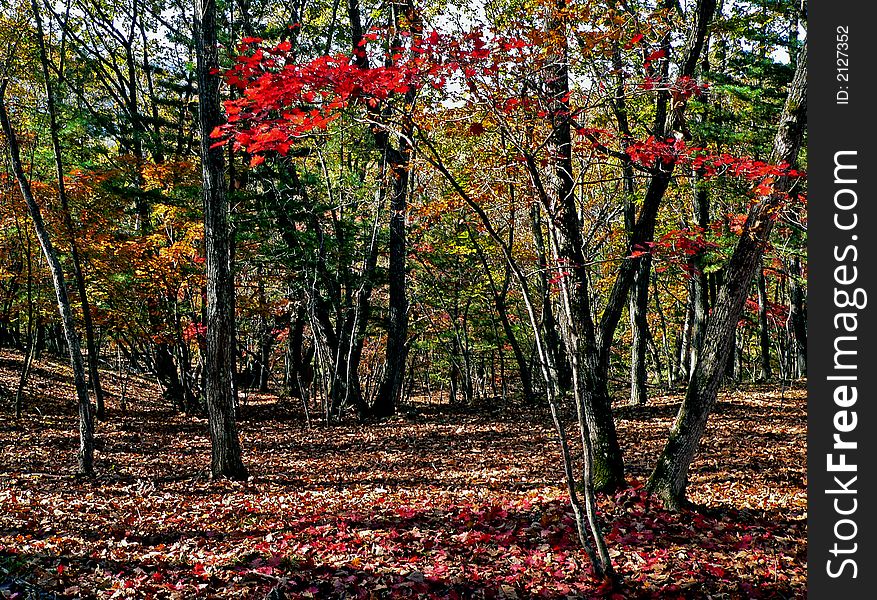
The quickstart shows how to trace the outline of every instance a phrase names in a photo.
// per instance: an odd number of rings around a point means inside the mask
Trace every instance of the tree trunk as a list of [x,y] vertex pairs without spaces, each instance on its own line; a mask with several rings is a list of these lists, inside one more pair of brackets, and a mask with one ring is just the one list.
[[162,388],[163,396],[175,410],[190,413],[194,407],[187,402],[184,388],[177,369],[170,344],[163,342],[156,342],[152,354],[152,365],[153,371]]
[[37,40],[46,93],[50,134],[56,170],[59,200],[66,231],[69,238],[70,252],[74,277],[82,311],[86,340],[90,385],[94,393],[97,419],[102,421],[105,417],[105,402],[98,367],[98,351],[94,333],[94,328],[81,261],[66,192],[63,169],[63,163],[59,135],[59,125],[56,106],[50,76],[48,58],[43,37],[42,19],[36,0],[32,0],[31,4],[37,27]]
[[14,410],[16,419],[21,418],[23,409],[23,392],[36,351],[36,330],[34,322],[33,274],[32,245],[30,235],[26,235],[26,240],[23,246],[26,254],[26,290],[27,312],[27,323],[25,335],[27,344],[25,358],[14,399]]
[[567,391],[571,388],[571,375],[565,346],[560,334],[552,303],[548,259],[544,239],[540,205],[534,202],[531,206],[531,225],[534,244],[539,264],[538,288],[542,300],[541,321],[541,328],[545,335],[546,351],[552,354],[552,363],[557,370],[556,377],[560,390]]
[[[602,438],[605,446],[595,442],[595,487],[608,490],[623,483],[623,465],[615,434],[608,388],[609,356],[615,333],[638,268],[644,257],[629,256],[622,261],[605,308],[596,331],[595,362],[591,391],[596,414],[600,418],[594,440]],[[658,165],[651,176],[638,217],[629,236],[629,253],[644,247],[653,240],[658,212],[675,168],[675,163]],[[699,0],[692,14],[688,40],[683,51],[679,72],[680,76],[693,76],[706,39],[708,25],[712,20],[716,6],[716,0]],[[683,128],[684,103],[674,105],[672,111],[668,111],[669,93],[661,90],[656,101],[655,137],[662,139],[678,127]],[[677,4],[671,0],[665,3],[671,9]],[[605,485],[599,485],[605,475]],[[669,46],[669,36],[664,43]],[[604,432],[602,427],[612,427]]]
[[564,317],[561,329],[570,361],[573,394],[580,419],[586,421],[590,444],[593,448],[593,487],[598,490],[612,490],[624,484],[624,465],[613,419],[607,381],[608,370],[601,370],[590,302],[588,275],[584,253],[584,243],[575,194],[573,175],[571,125],[570,121],[567,29],[562,14],[567,2],[561,1],[546,8],[546,30],[550,32],[552,60],[545,71],[545,83],[549,98],[548,118],[552,124],[547,146],[549,166],[547,192],[549,223],[552,236],[552,249],[560,271],[561,303]]
[[800,261],[796,256],[792,263],[792,270],[790,278],[790,316],[793,334],[793,353],[799,377],[805,377],[807,373],[807,327],[806,304],[806,292],[802,284],[803,276]]
[[[641,260],[635,273],[631,287],[628,311],[631,328],[630,377],[630,403],[634,405],[645,405],[647,400],[646,346],[649,335],[647,317],[649,296],[648,291],[652,259],[648,256]],[[616,47],[612,55],[616,87],[612,106],[618,123],[618,128],[625,146],[629,145],[632,138],[630,130],[626,97],[626,81],[625,72],[622,66],[620,50]],[[635,230],[636,212],[634,203],[635,185],[633,166],[626,161],[621,164],[623,176],[625,229],[628,236],[632,238]]]
[[[407,255],[406,229],[409,171],[413,149],[410,144],[412,133],[410,126],[405,126],[405,135],[400,136],[398,149],[392,147],[389,131],[381,126],[376,126],[371,130],[376,146],[383,153],[389,179],[390,201],[389,248],[389,294],[388,335],[384,376],[370,411],[372,416],[380,418],[394,414],[402,393],[405,365],[408,349],[408,320],[406,259]],[[413,36],[419,36],[420,28],[418,19],[410,0],[395,0],[389,3],[391,11],[390,22],[397,34],[393,42],[394,46],[401,48],[403,39],[399,33],[404,23],[408,25]],[[348,0],[347,6],[351,30],[352,49],[356,66],[362,69],[369,69],[369,58],[361,46],[363,38],[359,0]],[[374,106],[368,109],[376,122],[380,122],[382,117]],[[413,90],[404,96],[405,104],[410,104],[415,96]]]
[[373,416],[380,418],[394,414],[401,397],[407,353],[408,311],[406,292],[406,222],[408,182],[408,171],[411,149],[406,141],[400,154],[405,158],[395,161],[390,161],[390,175],[392,179],[391,213],[389,231],[389,311],[388,320],[385,375],[371,411]]
[[257,288],[259,307],[258,348],[258,390],[261,392],[267,392],[269,387],[270,371],[270,359],[274,338],[267,314],[268,310],[262,271],[261,266],[257,270]]
[[224,158],[221,148],[211,148],[211,132],[222,123],[219,90],[219,74],[215,0],[195,0],[195,21],[203,193],[205,216],[205,230],[207,273],[207,345],[205,371],[205,391],[212,451],[211,471],[214,478],[247,479],[248,473],[241,459],[241,449],[235,417],[234,377],[235,373],[234,348],[235,304],[228,203],[224,181]]
[[757,285],[759,312],[759,340],[761,364],[761,375],[763,380],[768,381],[772,379],[772,370],[770,358],[770,347],[771,343],[768,316],[768,301],[766,287],[766,280],[763,271],[763,266],[760,262],[757,277]]
[[0,124],[7,139],[13,171],[29,210],[40,246],[47,261],[51,274],[64,333],[74,375],[74,384],[78,401],[79,429],[78,472],[83,475],[92,475],[94,471],[93,459],[94,449],[94,422],[79,339],[66,289],[65,279],[59,259],[44,223],[40,209],[33,196],[29,180],[22,166],[18,141],[8,117],[5,102],[5,95],[8,79],[4,79],[0,85]]
[[[408,318],[406,258],[407,254],[406,234],[407,202],[409,182],[409,172],[413,150],[409,140],[413,138],[410,126],[405,126],[405,134],[399,137],[399,149],[393,149],[386,131],[374,132],[378,147],[384,151],[391,180],[389,239],[389,307],[386,355],[386,367],[383,380],[371,411],[373,416],[380,418],[394,414],[402,393],[408,347]],[[403,43],[399,31],[403,23],[407,23],[415,36],[420,32],[410,0],[394,0],[389,4],[392,10],[391,23],[398,33],[392,45],[400,48]],[[410,104],[414,97],[412,91],[405,95],[404,103]]]
[[[726,363],[734,347],[734,332],[743,309],[751,282],[760,264],[777,213],[792,183],[788,177],[780,177],[775,184],[775,192],[759,201],[751,207],[740,237],[725,271],[725,277],[707,324],[703,348],[668,440],[648,481],[648,489],[662,499],[669,508],[684,506],[689,468],[706,427],[707,420],[715,404],[719,387],[726,370]],[[799,55],[796,69],[784,106],[770,159],[771,164],[786,163],[792,165],[796,164],[806,124],[806,88],[807,57],[806,43]]]
[[645,256],[637,269],[631,291],[629,309],[632,339],[630,361],[630,371],[631,383],[630,404],[645,405],[648,399],[647,382],[647,347],[649,336],[647,316],[651,267],[651,256]]
[[500,289],[495,280],[483,248],[470,229],[469,235],[487,277],[494,301],[494,306],[507,341],[511,347],[514,356],[518,366],[522,389],[524,402],[529,405],[535,404],[536,399],[535,393],[533,388],[531,372],[523,351],[511,324],[506,301],[511,274],[507,266],[505,278]]

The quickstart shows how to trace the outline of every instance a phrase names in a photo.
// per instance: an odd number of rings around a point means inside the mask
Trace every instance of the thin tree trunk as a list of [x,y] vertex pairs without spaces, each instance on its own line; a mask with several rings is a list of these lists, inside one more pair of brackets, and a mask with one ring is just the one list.
[[219,73],[215,0],[195,0],[195,21],[203,193],[204,202],[207,275],[207,346],[205,370],[205,391],[212,451],[211,471],[214,478],[247,479],[248,473],[242,461],[235,411],[234,377],[235,373],[234,350],[235,304],[230,232],[229,208],[224,181],[224,158],[221,148],[211,148],[211,132],[222,122],[219,91]]
[[571,377],[567,352],[559,332],[559,327],[555,317],[552,303],[548,260],[544,239],[540,205],[534,202],[531,206],[531,225],[534,244],[539,264],[538,290],[542,301],[541,318],[541,328],[545,335],[546,351],[552,354],[552,364],[559,371],[555,374],[560,390],[569,390],[571,386]]
[[259,306],[258,351],[258,366],[259,370],[258,379],[258,390],[263,393],[268,391],[270,375],[270,357],[274,339],[270,327],[267,313],[268,309],[265,293],[264,281],[261,267],[257,269],[257,289]]
[[79,340],[66,288],[65,280],[61,265],[40,211],[32,192],[29,180],[22,166],[18,141],[8,117],[5,102],[5,96],[8,80],[3,80],[0,84],[0,124],[7,139],[13,171],[29,210],[40,246],[47,261],[52,277],[55,293],[74,376],[74,384],[78,401],[79,423],[79,439],[78,468],[79,474],[91,476],[94,472],[94,419],[86,381],[84,364]]
[[[709,311],[709,298],[707,286],[707,276],[704,272],[704,251],[699,251],[688,260],[691,270],[689,285],[689,299],[691,315],[691,329],[689,363],[688,373],[692,374],[702,347],[706,322]],[[705,231],[709,224],[709,210],[710,206],[708,192],[699,182],[700,176],[695,173],[695,213],[698,227]]]
[[28,233],[24,246],[26,254],[27,274],[26,292],[27,308],[27,325],[26,330],[27,346],[25,359],[14,400],[15,419],[21,418],[23,407],[23,393],[36,350],[36,329],[34,325],[33,277],[32,242]]
[[359,379],[359,371],[368,322],[371,311],[371,296],[374,284],[374,276],[377,265],[379,245],[379,224],[384,207],[384,200],[381,199],[376,211],[375,220],[367,253],[362,270],[360,286],[354,296],[353,314],[351,328],[352,332],[348,349],[346,377],[349,390],[351,385],[355,386],[355,393],[347,397],[345,401],[354,406],[360,419],[364,419],[368,412],[365,400],[362,394]]
[[[645,405],[647,401],[646,346],[649,335],[647,318],[651,264],[651,256],[646,256],[640,262],[635,272],[631,287],[628,311],[631,326],[630,377],[630,403],[636,405]],[[616,84],[613,108],[622,138],[622,143],[627,146],[631,139],[626,99],[626,79],[622,65],[620,51],[616,47],[612,56]],[[633,236],[636,220],[636,214],[634,202],[635,184],[633,166],[626,161],[621,164],[623,177],[625,229],[629,237]]]
[[105,419],[105,402],[98,367],[98,348],[95,340],[94,327],[81,261],[67,196],[63,168],[63,160],[59,136],[60,129],[53,89],[51,83],[48,57],[45,46],[41,13],[35,0],[30,0],[37,27],[37,40],[46,93],[50,134],[56,171],[59,201],[66,231],[69,238],[70,252],[74,278],[81,306],[86,340],[90,385],[94,393],[96,408],[96,419],[101,420]]
[[793,334],[793,354],[799,378],[807,375],[807,336],[806,293],[802,286],[803,275],[800,261],[796,256],[792,263],[792,270],[790,278],[790,316]]
[[770,349],[771,343],[768,316],[768,301],[766,287],[766,280],[763,271],[763,266],[760,262],[759,267],[759,272],[756,279],[757,285],[759,312],[759,340],[761,364],[761,376],[766,381],[771,380],[773,376],[770,357],[771,357]]

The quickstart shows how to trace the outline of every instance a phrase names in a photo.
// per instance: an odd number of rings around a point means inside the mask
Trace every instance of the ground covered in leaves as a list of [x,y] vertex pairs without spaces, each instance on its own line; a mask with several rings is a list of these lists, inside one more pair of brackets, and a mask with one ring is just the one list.
[[[214,482],[207,477],[209,447],[204,419],[171,414],[159,401],[156,388],[143,379],[128,382],[128,414],[118,411],[119,379],[108,373],[105,384],[111,393],[109,421],[99,425],[98,476],[92,480],[74,479],[75,419],[65,366],[44,360],[35,365],[22,421],[12,419],[6,404],[0,427],[0,576],[0,596],[16,596],[14,581],[26,581],[60,597],[137,598],[263,598],[276,587],[288,598],[600,598],[611,594],[591,578],[586,556],[576,543],[554,435],[544,412],[513,409],[475,414],[423,406],[412,414],[379,425],[308,426],[294,403],[250,394],[243,409],[242,438],[252,476],[246,483]],[[632,487],[600,501],[608,545],[624,582],[613,598],[789,598],[806,596],[806,400],[802,389],[749,386],[723,395],[692,473],[691,497],[701,508],[681,513],[668,513],[647,499],[641,486],[670,426],[680,398],[664,397],[643,408],[618,407],[618,422]],[[0,391],[14,389],[22,357],[0,351]]]

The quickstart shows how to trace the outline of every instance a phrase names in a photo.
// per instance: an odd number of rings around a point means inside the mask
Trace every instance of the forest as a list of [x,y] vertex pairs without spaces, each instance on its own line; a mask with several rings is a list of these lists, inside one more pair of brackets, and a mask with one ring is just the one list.
[[0,0],[0,512],[0,594],[8,598],[789,598],[806,596],[807,157],[807,4],[786,0]]

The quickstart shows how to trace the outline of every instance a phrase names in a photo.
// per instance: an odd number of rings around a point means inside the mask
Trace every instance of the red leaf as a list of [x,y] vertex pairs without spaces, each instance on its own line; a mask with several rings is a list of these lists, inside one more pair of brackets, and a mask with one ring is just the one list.
[[658,59],[666,57],[666,50],[662,48],[654,52],[647,56],[646,62],[651,62]]

